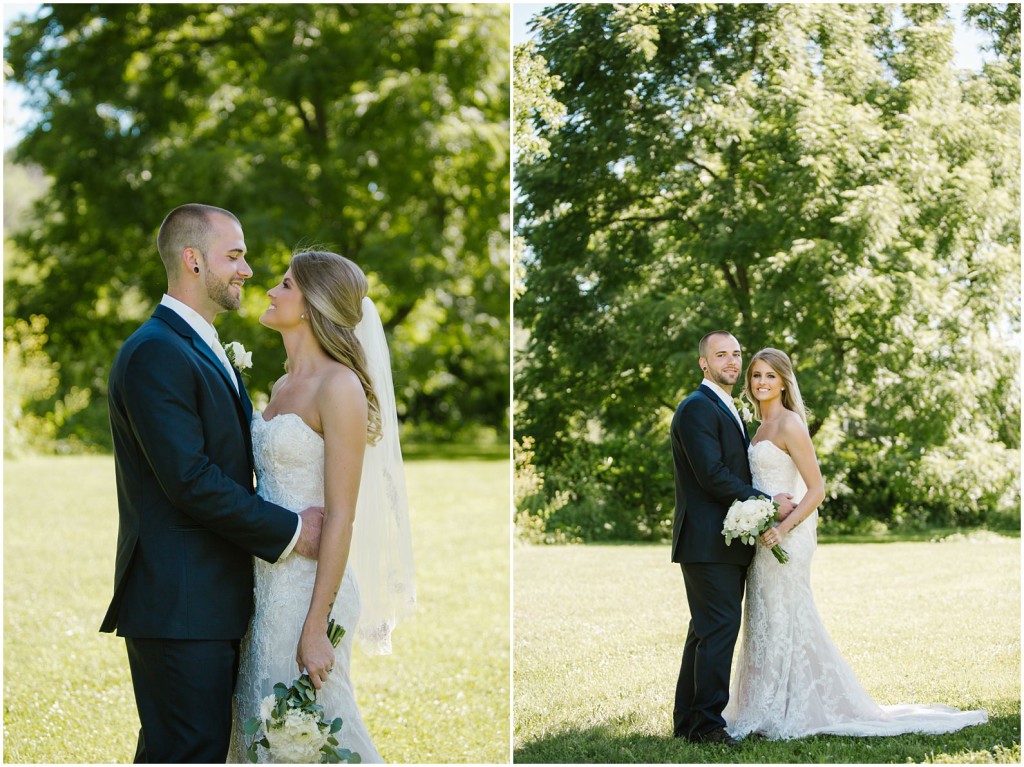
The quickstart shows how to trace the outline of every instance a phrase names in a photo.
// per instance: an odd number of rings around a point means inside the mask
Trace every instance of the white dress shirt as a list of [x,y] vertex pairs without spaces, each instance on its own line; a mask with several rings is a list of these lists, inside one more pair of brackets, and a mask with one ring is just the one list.
[[[160,304],[170,309],[180,316],[200,337],[214,352],[230,375],[230,379],[234,384],[238,393],[236,376],[232,367],[220,342],[215,327],[195,310],[179,300],[164,293]],[[302,525],[302,519],[296,514],[297,524],[296,531],[291,541],[279,557],[278,562],[286,558],[293,550],[300,536]]]
[[229,379],[234,383],[237,392],[237,381],[234,370],[220,342],[216,329],[201,315],[192,308],[179,300],[165,294],[159,303],[174,311],[192,327],[200,337],[211,349],[220,361],[222,365],[229,375]]
[[712,390],[727,407],[733,415],[740,426],[742,432],[746,435],[743,422],[736,408],[732,397],[714,382],[706,378],[702,382],[702,384]]

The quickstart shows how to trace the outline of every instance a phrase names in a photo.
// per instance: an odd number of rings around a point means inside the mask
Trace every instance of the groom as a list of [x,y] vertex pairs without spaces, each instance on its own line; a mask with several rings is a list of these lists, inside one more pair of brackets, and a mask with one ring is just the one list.
[[108,392],[119,510],[119,525],[113,597],[100,630],[125,637],[141,728],[135,762],[224,763],[227,754],[240,639],[246,631],[252,608],[253,555],[273,563],[293,552],[315,559],[319,542],[322,508],[305,509],[299,516],[254,495],[250,423],[252,407],[237,370],[230,366],[212,323],[218,313],[239,308],[242,283],[250,276],[242,228],[234,214],[216,207],[189,203],[169,212],[160,228],[156,243],[167,274],[168,290],[152,316],[122,346],[111,369]]
[[[676,498],[671,561],[681,564],[691,617],[675,694],[674,735],[695,742],[738,744],[726,731],[722,712],[728,702],[731,659],[740,628],[746,571],[756,549],[748,545],[726,545],[722,530],[727,510],[733,501],[767,496],[753,488],[747,454],[750,439],[730,395],[742,372],[742,354],[738,340],[726,331],[713,331],[699,341],[699,363],[705,376],[701,386],[678,406],[671,428]],[[795,507],[789,494],[775,496],[783,517]]]

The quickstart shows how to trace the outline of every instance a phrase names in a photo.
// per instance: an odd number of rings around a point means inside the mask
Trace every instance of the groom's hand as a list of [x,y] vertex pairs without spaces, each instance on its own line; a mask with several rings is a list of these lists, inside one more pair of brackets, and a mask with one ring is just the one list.
[[312,559],[317,559],[321,534],[324,511],[324,506],[314,506],[304,509],[299,515],[302,520],[302,526],[299,538],[294,547],[294,551],[302,556]]
[[780,520],[784,519],[795,509],[796,505],[793,501],[793,496],[788,493],[781,493],[774,496],[773,500],[778,506],[778,516]]

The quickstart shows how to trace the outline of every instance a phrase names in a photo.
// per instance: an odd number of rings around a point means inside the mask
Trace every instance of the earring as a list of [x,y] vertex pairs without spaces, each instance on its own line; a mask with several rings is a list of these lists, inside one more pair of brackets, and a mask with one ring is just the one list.
[[306,317],[305,313],[301,313],[303,314],[300,314],[300,320],[304,320],[303,321],[307,318]]
[[200,270],[198,266],[194,266],[193,269],[196,274],[200,274]]

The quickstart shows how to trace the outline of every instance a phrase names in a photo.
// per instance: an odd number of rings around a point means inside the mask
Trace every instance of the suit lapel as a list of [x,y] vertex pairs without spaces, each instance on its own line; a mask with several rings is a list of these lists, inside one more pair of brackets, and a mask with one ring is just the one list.
[[203,356],[212,363],[220,376],[234,392],[238,397],[239,391],[235,382],[225,369],[223,364],[218,358],[215,353],[203,339],[193,334],[192,341],[194,348]]
[[237,380],[243,415],[244,415],[244,433],[248,450],[248,454],[250,461],[250,466],[255,473],[255,467],[253,463],[253,457],[254,453],[252,439],[251,426],[253,415],[253,410],[251,401],[243,384],[240,372],[235,368],[235,376]]
[[715,403],[726,415],[731,423],[737,428],[744,440],[748,446],[750,441],[746,429],[745,425],[741,424],[717,394],[710,389],[702,385],[698,388]]
[[158,305],[153,316],[166,322],[181,335],[190,339],[193,347],[197,353],[211,363],[219,376],[232,391],[238,402],[243,415],[251,415],[251,405],[241,386],[237,371],[234,371],[234,381],[228,374],[223,365],[209,345],[203,340],[187,322],[171,309],[162,305]]
[[243,411],[246,417],[247,421],[251,420],[253,412],[251,400],[247,393],[240,373],[236,368],[234,371],[240,398],[242,405]]

